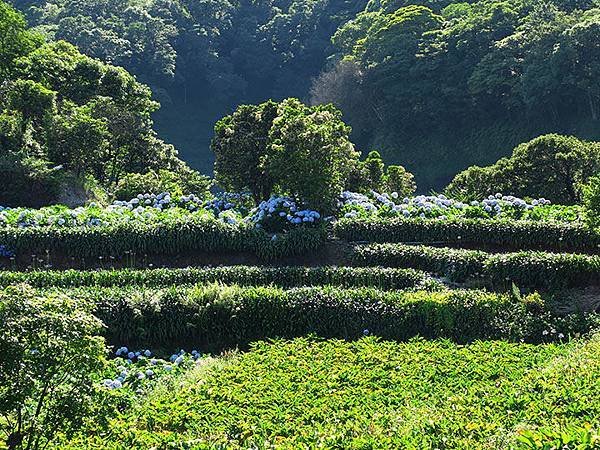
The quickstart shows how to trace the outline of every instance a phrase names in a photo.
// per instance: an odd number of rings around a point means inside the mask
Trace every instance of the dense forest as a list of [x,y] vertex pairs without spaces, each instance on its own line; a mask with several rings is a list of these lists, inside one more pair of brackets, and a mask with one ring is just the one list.
[[291,0],[146,0],[56,0],[48,1],[12,0],[13,5],[25,13],[29,23],[48,38],[72,42],[85,54],[125,68],[151,87],[162,107],[154,116],[160,137],[174,144],[192,166],[209,173],[214,157],[208,149],[215,121],[241,104],[295,96],[313,104],[331,101],[343,111],[345,121],[353,128],[352,140],[364,154],[374,149],[380,151],[387,163],[400,163],[415,174],[420,190],[443,187],[459,171],[473,164],[490,164],[509,153],[519,143],[551,131],[587,139],[599,138],[598,118],[600,105],[600,12],[591,1],[486,0],[456,3],[433,0],[412,4],[411,0],[395,1]]

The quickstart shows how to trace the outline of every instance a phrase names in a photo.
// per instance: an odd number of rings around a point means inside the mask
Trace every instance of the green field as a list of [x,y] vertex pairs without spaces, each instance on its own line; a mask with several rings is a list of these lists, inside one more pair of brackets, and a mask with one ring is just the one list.
[[249,352],[205,361],[180,379],[158,386],[128,412],[111,418],[109,429],[103,433],[86,435],[72,443],[70,448],[184,448],[188,449],[221,448],[458,448],[466,449],[533,448],[545,429],[558,437],[562,431],[585,437],[587,427],[595,424],[600,413],[600,340],[596,337],[586,342],[579,341],[560,345],[531,345],[489,341],[460,346],[448,341],[427,341],[419,339],[399,344],[367,337],[354,342],[303,339],[256,343]]

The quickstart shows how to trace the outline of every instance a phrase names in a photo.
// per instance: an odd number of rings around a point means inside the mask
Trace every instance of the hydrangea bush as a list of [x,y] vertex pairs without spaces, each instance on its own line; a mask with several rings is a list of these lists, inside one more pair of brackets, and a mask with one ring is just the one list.
[[248,219],[252,223],[264,228],[269,231],[281,231],[295,225],[315,225],[321,222],[321,214],[314,210],[302,208],[292,199],[288,197],[282,197],[272,196],[269,200],[261,202],[252,212]]
[[166,359],[155,357],[150,350],[129,350],[125,345],[115,350],[115,355],[104,374],[106,376],[101,383],[103,387],[109,390],[128,389],[132,392],[139,394],[163,377],[169,375],[176,375],[190,368],[204,356],[195,349],[189,354],[183,349]]
[[117,200],[107,207],[101,207],[95,204],[73,209],[58,205],[39,209],[19,208],[0,208],[0,226],[24,228],[35,227],[93,227],[118,225],[124,223],[133,223],[148,224],[213,217],[218,220],[230,224],[248,224],[274,231],[281,231],[297,225],[314,225],[320,222],[321,216],[319,212],[302,207],[291,198],[274,196],[253,208],[251,195],[244,193],[222,193],[209,200],[204,200],[194,194],[174,197],[168,193],[154,194],[138,194],[128,201]]
[[444,219],[452,218],[517,219],[540,220],[580,221],[582,217],[582,209],[577,206],[554,206],[544,198],[528,200],[500,194],[492,195],[480,201],[474,201],[467,203],[449,198],[442,194],[427,196],[423,195],[402,198],[395,192],[390,194],[373,191],[368,195],[346,191],[342,193],[340,202],[341,216],[347,218],[386,217],[394,217]]

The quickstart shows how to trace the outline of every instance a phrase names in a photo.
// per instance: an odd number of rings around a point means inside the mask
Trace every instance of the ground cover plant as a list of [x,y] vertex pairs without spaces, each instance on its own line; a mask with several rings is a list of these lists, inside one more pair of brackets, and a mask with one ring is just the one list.
[[560,442],[571,448],[596,448],[599,439],[597,425],[600,401],[598,385],[600,345],[597,336],[586,342],[580,341],[557,345],[535,345],[483,342],[460,346],[447,341],[427,341],[419,339],[401,344],[366,338],[350,343],[336,340],[322,341],[308,339],[256,343],[250,352],[200,366],[175,382],[159,386],[131,410],[112,417],[106,435],[84,434],[67,448],[165,448],[172,446],[199,449],[210,448],[399,448],[541,448],[536,442]]

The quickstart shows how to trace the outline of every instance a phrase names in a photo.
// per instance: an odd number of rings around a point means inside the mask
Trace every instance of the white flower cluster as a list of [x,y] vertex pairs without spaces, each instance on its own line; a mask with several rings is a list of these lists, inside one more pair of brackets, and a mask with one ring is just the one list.
[[112,206],[123,207],[133,211],[139,208],[149,207],[161,210],[174,206],[172,203],[172,199],[170,194],[165,192],[157,195],[148,193],[138,195],[128,201],[121,201],[117,200],[113,202]]
[[261,202],[258,207],[254,209],[249,219],[252,223],[261,224],[270,219],[278,220],[296,225],[305,224],[313,224],[318,222],[321,218],[320,212],[308,209],[299,209],[295,201],[288,197],[284,197],[272,196],[269,200]]
[[233,224],[238,224],[238,214],[236,210],[240,203],[248,200],[248,194],[228,193],[222,193],[210,200],[204,201],[199,197],[193,194],[179,197],[173,197],[167,192],[156,195],[154,194],[140,194],[134,198],[128,201],[115,201],[112,206],[114,211],[115,208],[125,208],[138,214],[142,214],[146,208],[153,208],[162,211],[169,208],[177,207],[192,212],[203,210],[210,211],[220,220],[226,223]]
[[533,200],[529,203],[522,199],[514,196],[507,196],[497,193],[497,194],[488,196],[488,198],[483,200],[480,202],[475,201],[471,202],[471,206],[481,206],[486,212],[498,214],[501,213],[504,207],[512,207],[527,210],[532,209],[537,206],[551,205],[550,201],[543,198]]
[[126,347],[123,346],[116,350],[115,354],[117,358],[121,358],[124,364],[117,367],[117,377],[104,380],[102,385],[111,390],[123,388],[127,383],[133,383],[148,379],[153,379],[160,371],[167,372],[171,372],[174,367],[178,367],[189,361],[196,361],[203,356],[200,352],[193,350],[189,355],[183,350],[172,355],[169,359],[170,362],[155,358],[151,358],[152,352],[148,350],[131,351]]
[[469,207],[479,209],[487,216],[498,216],[507,208],[526,210],[550,204],[548,200],[542,198],[529,202],[513,196],[505,196],[501,194],[492,195],[481,201],[474,201],[468,204],[449,198],[442,194],[426,196],[422,195],[400,199],[396,191],[390,194],[371,191],[371,196],[347,191],[342,193],[341,202],[342,208],[346,211],[343,217],[354,218],[364,214],[380,214],[396,216],[401,215],[405,217],[433,217],[444,220],[450,215],[458,216]]
[[60,227],[85,225],[90,226],[99,226],[103,222],[97,217],[90,216],[90,208],[79,207],[74,209],[65,209],[55,210],[51,207],[42,210],[28,209],[15,209],[5,208],[0,211],[0,224],[8,224],[8,215],[11,211],[18,212],[16,218],[15,225],[20,228],[39,226],[56,226]]
[[[377,212],[377,206],[373,203],[371,201],[368,196],[358,193],[348,191],[344,191],[341,195],[341,200],[338,204],[338,207],[349,206],[354,206],[359,207],[363,209],[368,212]],[[349,218],[353,218],[358,216],[358,212],[354,210],[349,212],[345,213],[344,217]]]

